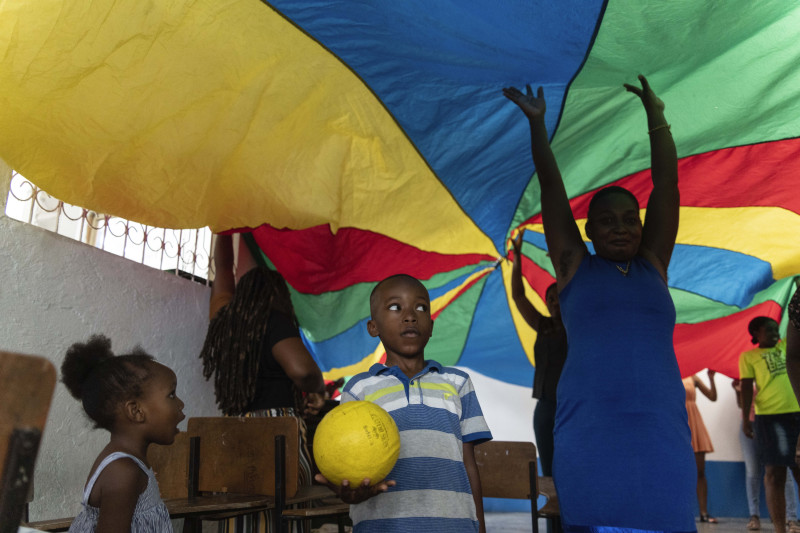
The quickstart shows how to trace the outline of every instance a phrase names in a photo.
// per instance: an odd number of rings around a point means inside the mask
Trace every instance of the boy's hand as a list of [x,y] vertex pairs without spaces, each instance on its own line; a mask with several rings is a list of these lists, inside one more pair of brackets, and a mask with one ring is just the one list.
[[743,422],[743,431],[746,437],[751,439],[754,437],[754,433],[752,427],[752,423],[749,419],[745,419]]
[[346,503],[351,504],[355,504],[360,503],[376,495],[387,491],[389,487],[396,486],[395,480],[385,480],[370,487],[370,480],[366,477],[359,486],[352,488],[348,480],[343,480],[340,486],[335,485],[327,480],[322,474],[317,474],[314,479],[322,484],[326,485],[337,494],[340,499]]
[[800,437],[799,437],[797,442],[795,454],[795,462],[799,467],[800,465]]
[[536,96],[533,95],[530,85],[526,85],[526,94],[524,94],[515,87],[503,88],[503,92],[504,96],[519,106],[529,119],[543,118],[546,110],[546,105],[542,87],[538,87]]
[[635,86],[628,84],[623,84],[626,90],[635,94],[640,97],[646,110],[658,110],[662,111],[665,109],[665,105],[659,97],[658,98],[643,75],[639,75],[638,78],[642,86],[641,89]]

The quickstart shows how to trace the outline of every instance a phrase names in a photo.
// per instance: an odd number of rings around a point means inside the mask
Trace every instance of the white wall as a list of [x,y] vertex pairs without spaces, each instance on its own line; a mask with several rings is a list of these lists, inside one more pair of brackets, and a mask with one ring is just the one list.
[[[0,290],[0,350],[46,356],[59,370],[66,348],[74,342],[86,340],[91,334],[102,333],[109,337],[116,353],[139,344],[160,362],[172,368],[178,376],[178,394],[186,404],[184,411],[187,416],[217,416],[212,384],[202,378],[202,366],[198,356],[206,333],[209,289],[199,284],[133,262],[44,230],[5,217],[4,204],[0,210],[0,270],[4,277]],[[69,516],[79,511],[82,489],[93,461],[108,439],[108,432],[93,429],[79,404],[59,382],[56,389],[37,461],[34,498],[30,508],[32,521]],[[5,203],[11,172],[0,160],[0,196]]]
[[[697,403],[706,426],[710,434],[715,451],[707,456],[707,461],[743,461],[738,435],[741,430],[741,412],[737,406],[735,392],[731,386],[732,378],[717,374],[715,378],[718,392],[718,401],[710,402],[697,390]],[[702,372],[697,375],[705,382],[708,383],[706,372]]]

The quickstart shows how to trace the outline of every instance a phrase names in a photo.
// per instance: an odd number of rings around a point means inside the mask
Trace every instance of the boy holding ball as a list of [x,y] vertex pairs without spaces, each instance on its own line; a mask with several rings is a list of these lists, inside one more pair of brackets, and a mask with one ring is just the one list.
[[[389,277],[377,284],[370,297],[371,318],[367,324],[369,335],[380,337],[386,352],[386,364],[375,364],[366,372],[353,376],[342,392],[342,401],[366,400],[378,404],[392,416],[400,432],[400,457],[385,481],[372,485],[367,478],[353,488],[347,479],[339,486],[332,486],[344,501],[352,504],[351,513],[355,533],[425,531],[450,532],[485,532],[481,487],[473,446],[492,439],[468,374],[424,358],[424,350],[433,330],[428,291],[416,278],[402,274]],[[323,476],[317,475],[318,481],[327,482]]]

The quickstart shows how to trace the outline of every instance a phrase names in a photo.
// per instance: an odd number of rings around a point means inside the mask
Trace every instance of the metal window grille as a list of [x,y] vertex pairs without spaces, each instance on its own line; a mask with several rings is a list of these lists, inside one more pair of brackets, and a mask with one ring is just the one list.
[[108,214],[103,214],[66,203],[51,196],[18,173],[13,172],[6,204],[6,215],[10,217],[54,232],[151,267],[206,284],[213,278],[211,255],[212,233],[208,227],[197,229],[170,229],[153,227]]

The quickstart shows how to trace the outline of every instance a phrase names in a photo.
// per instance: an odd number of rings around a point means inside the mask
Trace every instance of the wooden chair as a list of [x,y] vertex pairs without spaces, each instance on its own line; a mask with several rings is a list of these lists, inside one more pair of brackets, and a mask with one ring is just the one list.
[[[235,493],[219,490],[204,492],[199,489],[200,460],[214,460],[214,450],[206,450],[206,456],[201,455],[203,441],[212,442],[218,436],[212,428],[208,434],[194,435],[188,432],[179,434],[171,446],[151,446],[148,455],[148,460],[156,475],[162,497],[172,518],[184,518],[184,533],[202,531],[202,521],[217,521],[253,513],[258,513],[275,505],[273,496],[249,493]],[[189,426],[201,433],[205,430],[201,422],[199,430],[190,418]]]
[[157,479],[162,500],[166,501],[182,499],[188,499],[191,494],[196,494],[189,476],[191,470],[190,461],[194,461],[197,450],[191,451],[191,445],[198,446],[199,440],[192,441],[188,433],[180,432],[172,445],[151,445],[148,450],[147,460],[153,470]]
[[[296,450],[298,446],[299,432],[297,420],[293,417],[208,417],[204,418],[191,418],[188,423],[189,436],[200,436],[200,450],[197,487],[200,492],[225,492],[247,494],[275,495],[274,461],[275,457],[275,435],[284,435],[288,448]],[[297,491],[299,461],[288,461],[285,470],[285,484],[287,497],[293,497]]]
[[[333,492],[322,486],[298,487],[299,456],[297,451],[299,444],[299,428],[297,419],[293,417],[250,417],[244,418],[217,417],[213,418],[191,418],[188,424],[188,432],[191,436],[200,438],[197,465],[197,489],[200,494],[211,492],[256,495],[270,498],[270,503],[256,510],[270,512],[276,532],[281,530],[284,512],[289,512],[288,505],[305,505],[315,500],[334,496]],[[232,508],[232,516],[247,514]]]
[[[480,475],[483,497],[526,499],[530,500],[532,520],[532,532],[538,533],[538,518],[541,517],[552,520],[553,529],[556,533],[561,531],[560,516],[557,495],[551,478],[538,477],[536,447],[532,442],[488,441],[475,447],[475,456]],[[547,496],[547,502],[541,509],[537,509],[537,500],[539,495]],[[520,474],[527,472],[527,477]]]
[[0,459],[2,467],[0,474],[0,533],[16,532],[24,514],[33,478],[35,462],[56,382],[56,371],[52,364],[45,358],[4,352],[0,352]]
[[[194,454],[189,447],[181,459],[187,466],[186,473],[176,471],[188,489],[188,500],[173,500],[167,504],[172,516],[182,513],[187,521],[185,528],[189,531],[199,531],[199,522],[206,520],[221,520],[273,510],[275,504],[274,449],[274,435],[282,435],[297,446],[298,438],[297,420],[292,417],[253,418],[237,417],[202,417],[189,419],[187,435],[196,448]],[[292,497],[297,490],[298,463],[286,469],[285,482]]]
[[[291,456],[293,461],[297,454],[296,447],[293,452],[287,452],[286,442],[284,436],[278,434],[275,438],[275,472],[276,502],[273,520],[273,531],[280,533],[287,533],[290,521],[301,520],[306,522],[306,529],[310,531],[312,518],[327,517],[333,517],[337,519],[338,533],[345,533],[345,518],[349,515],[350,505],[343,502],[336,497],[332,497],[331,491],[325,487],[317,486],[303,487],[294,498],[288,499],[282,481],[287,460],[287,456]],[[307,503],[313,500],[324,500],[328,500],[325,505],[318,507],[308,507],[286,508],[289,503]]]

